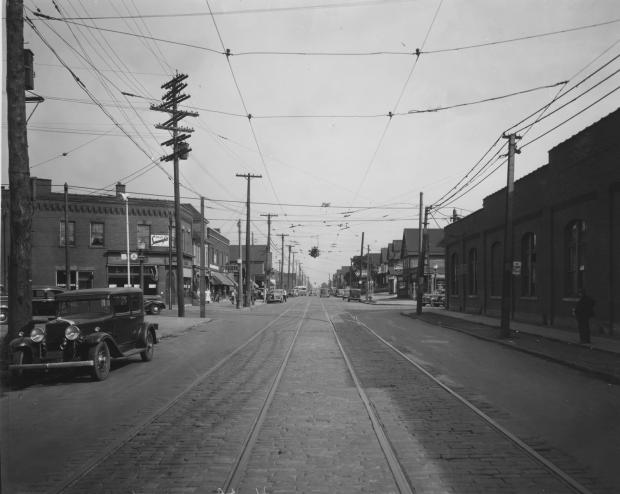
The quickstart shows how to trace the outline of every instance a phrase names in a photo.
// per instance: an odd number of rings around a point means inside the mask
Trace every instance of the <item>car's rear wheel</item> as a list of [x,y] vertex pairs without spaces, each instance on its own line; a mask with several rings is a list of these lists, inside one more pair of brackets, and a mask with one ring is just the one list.
[[154,338],[152,332],[149,330],[147,330],[146,341],[146,347],[144,351],[140,352],[141,359],[146,362],[153,360],[154,348]]
[[94,365],[91,371],[92,378],[99,381],[105,380],[110,373],[111,359],[109,348],[106,343],[102,341],[100,342],[89,350],[89,359],[94,361]]

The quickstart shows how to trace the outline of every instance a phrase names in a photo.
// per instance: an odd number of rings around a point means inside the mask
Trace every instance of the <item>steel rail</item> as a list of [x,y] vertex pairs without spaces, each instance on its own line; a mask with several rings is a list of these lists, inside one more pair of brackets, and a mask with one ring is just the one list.
[[242,476],[245,472],[253,448],[256,442],[261,429],[285,370],[300,332],[310,305],[310,301],[308,301],[298,324],[295,334],[284,358],[276,374],[261,408],[242,446],[240,453],[232,467],[221,490],[226,493],[231,492],[236,492]]
[[349,313],[351,319],[359,325],[363,327],[388,347],[411,364],[452,396],[463,404],[480,417],[487,423],[496,430],[511,441],[533,459],[541,464],[573,490],[580,494],[592,494],[592,492],[574,479],[549,460],[545,458],[516,436],[486,414],[472,403],[436,378],[429,372],[377,333],[365,323],[361,321],[355,316]]
[[60,486],[55,488],[52,492],[59,494],[76,483],[87,475],[94,469],[135,437],[148,426],[171,408],[193,389],[208,377],[229,361],[272,326],[280,319],[293,309],[291,308],[283,312],[263,327],[259,331],[206,371],[197,377],[179,393],[166,404],[147,416],[140,422],[119,439],[113,442],[99,455],[86,463],[83,467],[78,470],[68,479],[63,482]]
[[331,326],[332,331],[352,379],[354,382],[358,393],[365,407],[372,424],[373,429],[383,452],[398,489],[401,494],[414,494],[415,490],[400,463],[396,454],[382,425],[375,408],[371,401],[366,394],[341,343],[336,331],[335,326],[322,301],[321,304],[325,315]]

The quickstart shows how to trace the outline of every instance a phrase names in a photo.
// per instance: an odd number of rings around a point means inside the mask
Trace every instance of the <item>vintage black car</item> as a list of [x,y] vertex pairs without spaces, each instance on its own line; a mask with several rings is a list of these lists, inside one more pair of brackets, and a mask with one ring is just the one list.
[[146,314],[158,315],[160,312],[166,308],[166,306],[164,302],[160,296],[144,296],[144,309]]
[[[38,286],[36,285],[32,287],[32,317],[35,322],[44,322],[56,316],[57,304],[55,300],[56,295],[65,291],[64,287],[54,286]],[[5,293],[4,286],[0,291],[0,324],[6,324],[8,321],[8,294]]]
[[144,319],[143,294],[139,288],[102,288],[70,291],[56,295],[58,310],[56,318],[46,323],[34,323],[29,335],[22,331],[9,345],[11,356],[9,369],[16,380],[22,379],[24,371],[34,370],[87,367],[95,380],[103,380],[108,377],[112,358],[128,357],[139,353],[143,361],[149,361],[153,359],[154,346],[157,342],[157,324],[147,323]]

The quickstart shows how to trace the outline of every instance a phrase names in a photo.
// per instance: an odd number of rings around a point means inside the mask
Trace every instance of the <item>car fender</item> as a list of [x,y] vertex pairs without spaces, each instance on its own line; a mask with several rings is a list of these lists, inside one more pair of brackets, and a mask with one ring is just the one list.
[[122,351],[119,348],[112,336],[107,333],[103,332],[95,332],[84,337],[83,341],[83,345],[87,348],[93,347],[104,340],[109,347],[111,356],[115,358],[123,357],[124,355]]
[[140,332],[139,338],[143,345],[146,346],[146,336],[150,331],[153,335],[153,343],[156,344],[158,343],[157,333],[158,327],[158,323],[144,323]]
[[19,337],[12,340],[9,344],[10,353],[14,353],[20,350],[25,349],[30,352],[30,355],[33,356],[37,354],[37,349],[40,345],[38,343],[34,343],[29,337]]

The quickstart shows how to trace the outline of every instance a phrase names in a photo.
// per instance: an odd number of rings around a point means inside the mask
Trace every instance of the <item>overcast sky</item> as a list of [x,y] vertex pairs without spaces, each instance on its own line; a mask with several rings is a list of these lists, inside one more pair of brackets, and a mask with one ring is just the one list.
[[[28,104],[30,176],[50,178],[59,192],[66,181],[72,193],[112,193],[115,182],[122,181],[132,197],[173,197],[172,164],[158,159],[171,151],[160,145],[171,135],[154,127],[168,116],[149,109],[163,97],[161,86],[177,73],[187,74],[187,109],[200,113],[182,122],[194,129],[190,141],[192,153],[180,166],[182,200],[199,207],[199,196],[205,196],[209,223],[237,244],[237,219],[245,225],[246,180],[234,175],[250,173],[263,176],[251,181],[252,227],[255,244],[267,243],[267,214],[272,212],[272,239],[279,252],[282,233],[311,280],[320,284],[360,251],[362,231],[373,253],[402,236],[403,228],[417,228],[420,191],[425,206],[433,205],[430,227],[443,227],[454,207],[460,215],[480,209],[484,197],[505,186],[505,131],[518,132],[522,151],[516,158],[516,179],[547,163],[548,150],[618,108],[620,55],[620,3],[616,0],[280,0],[175,0],[110,0],[100,1],[56,0],[60,13],[49,0],[25,0],[26,12],[37,31],[27,24],[24,29],[26,44],[35,54],[35,93],[46,99],[41,105]],[[2,184],[8,184],[5,110],[3,114]],[[322,254],[315,260],[307,252],[317,245]],[[37,10],[55,20],[34,16]]]

